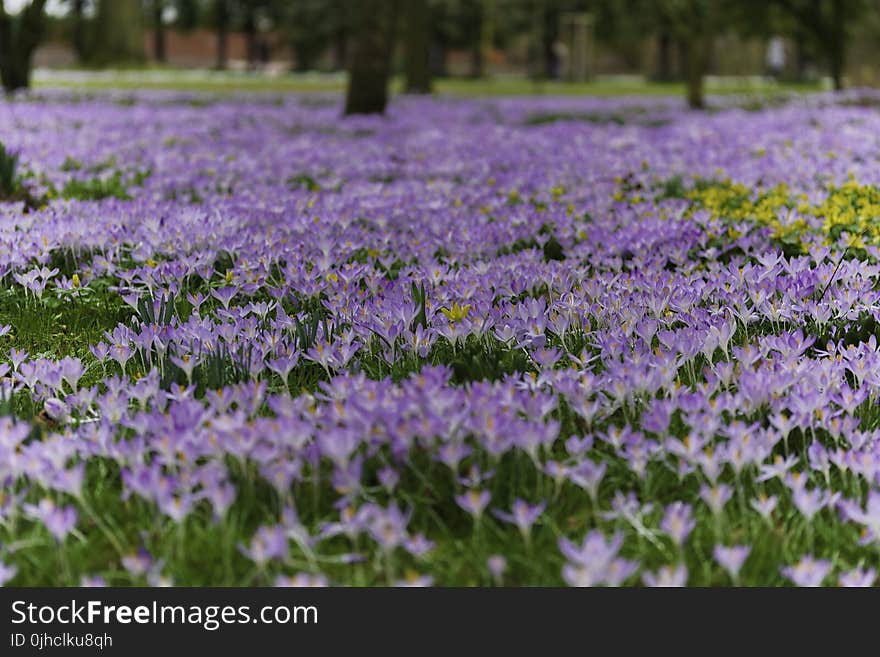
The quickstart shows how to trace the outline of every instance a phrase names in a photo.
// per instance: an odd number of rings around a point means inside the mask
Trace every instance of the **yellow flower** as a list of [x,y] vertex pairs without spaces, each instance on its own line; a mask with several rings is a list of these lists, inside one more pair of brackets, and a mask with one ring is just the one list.
[[863,239],[861,235],[855,234],[850,234],[847,238],[846,243],[847,247],[854,248],[864,248],[865,244]]
[[467,317],[471,307],[470,304],[462,306],[455,302],[454,301],[450,308],[440,308],[441,312],[453,323],[460,321]]

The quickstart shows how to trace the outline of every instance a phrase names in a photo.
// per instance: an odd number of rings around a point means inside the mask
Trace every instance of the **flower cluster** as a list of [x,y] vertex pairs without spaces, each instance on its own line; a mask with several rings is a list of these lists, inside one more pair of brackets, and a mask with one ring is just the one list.
[[[0,583],[76,584],[566,584],[580,586],[723,584],[872,585],[880,540],[880,295],[875,251],[880,114],[834,97],[818,96],[747,114],[735,108],[695,117],[673,102],[600,99],[400,100],[387,118],[339,118],[337,98],[283,97],[273,104],[240,97],[199,103],[184,95],[153,92],[119,104],[112,95],[75,99],[57,92],[27,105],[0,104],[0,140],[17,149],[40,208],[0,202]],[[641,120],[579,121],[616,112]]]

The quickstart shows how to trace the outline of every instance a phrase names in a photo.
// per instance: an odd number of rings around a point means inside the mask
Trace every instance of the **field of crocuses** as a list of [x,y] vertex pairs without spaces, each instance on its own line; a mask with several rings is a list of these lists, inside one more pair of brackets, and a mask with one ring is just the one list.
[[733,97],[705,113],[687,113],[677,99],[395,99],[386,117],[341,118],[338,96],[204,96],[159,92],[91,95],[55,92],[0,103],[0,474],[0,581],[13,585],[871,585],[880,561],[880,285],[880,97],[863,92],[795,98],[763,105]]

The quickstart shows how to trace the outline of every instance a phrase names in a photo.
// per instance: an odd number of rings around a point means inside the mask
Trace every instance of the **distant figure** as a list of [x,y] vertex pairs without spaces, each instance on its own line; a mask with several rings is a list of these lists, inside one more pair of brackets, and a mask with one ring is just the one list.
[[769,75],[778,79],[784,71],[785,63],[785,46],[784,39],[779,36],[774,36],[769,41],[767,47],[766,60],[766,64]]

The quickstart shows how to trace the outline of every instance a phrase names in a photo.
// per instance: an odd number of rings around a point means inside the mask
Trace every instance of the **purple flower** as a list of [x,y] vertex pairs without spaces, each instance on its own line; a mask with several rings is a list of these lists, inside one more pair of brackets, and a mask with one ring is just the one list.
[[501,585],[503,576],[507,569],[507,559],[502,555],[496,554],[488,557],[487,562],[487,567],[496,585]]
[[15,565],[8,565],[0,561],[0,586],[5,586],[10,580],[14,578],[18,570]]
[[840,506],[844,517],[865,526],[873,537],[880,536],[880,492],[874,490],[869,491],[867,500],[863,509],[856,503],[845,501],[840,501]]
[[122,564],[126,571],[134,577],[139,577],[145,575],[153,566],[154,562],[152,556],[145,549],[141,548],[135,553],[124,556],[121,560]]
[[700,497],[706,504],[714,515],[720,515],[724,507],[731,497],[733,492],[731,488],[724,484],[717,484],[711,487],[705,485],[700,488]]
[[310,588],[320,588],[330,586],[326,576],[321,574],[297,573],[296,575],[290,576],[280,575],[275,579],[274,586],[279,587]]
[[670,537],[677,548],[681,549],[690,534],[696,526],[696,522],[693,518],[691,506],[682,502],[678,501],[668,505],[660,524],[660,529]]
[[584,489],[590,496],[591,500],[595,503],[598,497],[598,491],[607,469],[607,463],[604,462],[597,464],[590,459],[585,459],[567,471],[568,480]]
[[366,505],[361,511],[365,518],[367,532],[385,552],[390,552],[407,541],[407,525],[411,514],[402,512],[395,502],[386,509],[375,505]]
[[257,565],[261,567],[270,560],[275,559],[283,560],[288,556],[289,548],[287,535],[282,525],[260,526],[248,546],[238,546],[241,552]]
[[401,580],[397,580],[394,584],[395,587],[414,588],[425,587],[429,587],[433,585],[434,579],[431,575],[420,575],[414,572],[409,572],[405,578]]
[[830,561],[824,560],[817,560],[811,555],[805,555],[798,563],[793,566],[787,566],[780,569],[783,575],[797,586],[802,587],[819,587],[831,571],[832,566]]
[[807,521],[811,522],[816,513],[817,513],[828,504],[836,501],[836,496],[832,496],[822,489],[816,488],[809,490],[805,487],[794,489],[792,496],[794,504]]
[[225,310],[229,310],[229,304],[239,291],[235,286],[226,286],[211,290],[211,295],[216,299],[221,302]]
[[53,397],[48,399],[44,402],[44,409],[47,416],[52,420],[56,422],[62,423],[67,421],[69,414],[69,410],[66,404],[61,400]]
[[586,587],[599,585],[618,586],[631,576],[638,567],[638,563],[619,558],[618,553],[623,541],[623,533],[617,533],[608,541],[599,530],[593,530],[587,534],[582,544],[578,546],[565,538],[560,539],[559,548],[568,561],[562,569],[563,578],[569,586]]
[[104,578],[98,575],[88,576],[90,575],[84,575],[80,580],[80,586],[86,588],[102,588],[107,587],[107,583]]
[[762,494],[757,498],[751,500],[750,504],[765,520],[769,520],[770,516],[778,503],[778,498],[775,496],[769,496]]
[[184,354],[180,357],[174,356],[170,356],[170,361],[184,372],[187,379],[188,383],[192,383],[192,377],[194,369],[198,366],[200,362],[199,359],[193,357],[189,354]]
[[393,468],[389,467],[385,467],[378,472],[378,478],[380,483],[389,494],[393,492],[400,478],[399,472]]
[[841,587],[855,588],[860,587],[872,587],[877,577],[877,571],[873,568],[864,569],[860,568],[856,568],[852,570],[841,574],[838,581]]
[[484,490],[472,489],[463,494],[455,496],[455,500],[460,507],[477,520],[481,518],[484,511],[490,501],[491,497],[490,493]]
[[22,350],[19,350],[15,348],[10,348],[10,359],[13,365],[13,370],[17,371],[20,366],[28,357],[28,353]]
[[652,572],[643,572],[642,579],[645,585],[649,587],[686,587],[688,574],[687,568],[682,564],[678,565],[667,565],[660,568],[656,573]]
[[750,546],[739,545],[728,547],[721,545],[715,545],[713,554],[716,561],[730,576],[734,583],[738,583],[739,574],[741,569],[751,550]]
[[49,532],[55,537],[57,541],[62,542],[69,532],[75,527],[77,520],[77,514],[75,508],[70,505],[62,508],[57,506],[49,498],[44,498],[36,505],[27,504],[23,507],[26,514],[38,521],[42,522]]
[[543,502],[535,505],[531,505],[527,502],[518,498],[513,504],[511,514],[498,509],[493,509],[493,514],[500,520],[507,523],[516,525],[520,532],[526,540],[529,540],[532,527],[537,520],[543,513],[547,505]]
[[403,545],[407,552],[418,558],[424,557],[428,553],[435,547],[435,543],[429,540],[422,534],[418,534],[406,540]]

